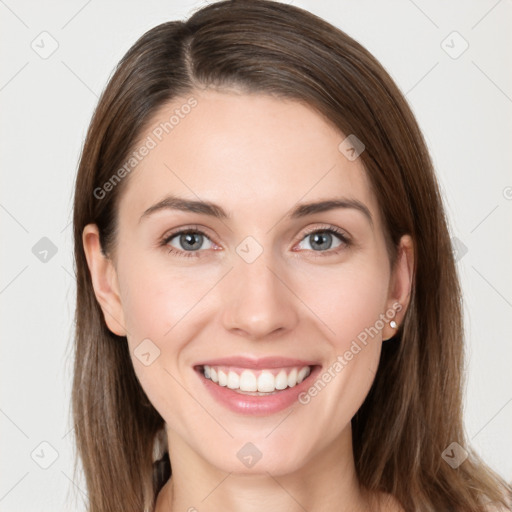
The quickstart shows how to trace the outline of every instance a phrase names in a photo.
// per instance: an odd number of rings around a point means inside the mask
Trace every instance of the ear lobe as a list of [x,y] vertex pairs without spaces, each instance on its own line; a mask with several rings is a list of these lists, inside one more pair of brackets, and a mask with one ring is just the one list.
[[103,312],[105,321],[110,331],[119,336],[126,336],[127,332],[125,326],[124,315],[120,296],[116,270],[111,259],[102,254],[98,228],[95,224],[88,224],[83,231],[82,238],[83,246],[87,261],[96,298]]
[[387,310],[396,312],[395,318],[390,319],[396,321],[396,328],[387,323],[383,330],[383,341],[393,337],[402,322],[409,305],[414,276],[414,244],[410,235],[405,235],[401,237],[397,258],[390,281],[387,305]]

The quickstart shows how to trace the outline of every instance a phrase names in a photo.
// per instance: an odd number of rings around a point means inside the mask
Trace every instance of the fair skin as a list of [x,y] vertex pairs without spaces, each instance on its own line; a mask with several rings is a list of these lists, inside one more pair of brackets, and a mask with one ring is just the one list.
[[[307,405],[296,401],[284,410],[255,416],[229,409],[204,390],[204,377],[194,368],[200,361],[237,355],[253,359],[275,355],[315,362],[320,375],[350,348],[352,342],[398,302],[402,308],[393,319],[400,325],[409,303],[413,264],[413,245],[409,235],[401,239],[396,267],[391,270],[385,244],[383,224],[360,157],[351,162],[337,147],[345,137],[311,108],[266,95],[206,90],[193,92],[198,104],[139,164],[131,175],[119,205],[119,238],[111,260],[101,255],[96,225],[87,225],[82,236],[95,292],[110,331],[127,338],[135,372],[146,394],[165,421],[173,475],[158,496],[156,512],[197,510],[278,511],[374,511],[358,485],[353,459],[351,419],[364,401],[376,374],[382,343],[397,331],[386,322]],[[190,200],[214,202],[230,216],[222,219],[204,213],[162,209],[140,218],[144,212],[170,194]],[[354,199],[366,206],[372,220],[356,208],[336,208],[291,219],[288,214],[299,205],[336,198]],[[263,252],[250,264],[235,250],[248,235],[257,241]],[[159,356],[146,367],[133,352],[145,338],[160,350]],[[199,230],[206,236],[196,235],[194,252],[179,234],[162,246],[158,242],[182,227]],[[251,468],[242,464],[237,452],[250,441],[262,456]],[[167,120],[186,98],[161,108],[141,140],[147,138],[154,126]],[[309,230],[323,234],[330,226],[339,230],[351,241],[347,246],[334,234],[319,248]],[[398,504],[389,496],[378,495],[382,510],[400,510]],[[188,258],[169,253],[170,248],[193,256]]]

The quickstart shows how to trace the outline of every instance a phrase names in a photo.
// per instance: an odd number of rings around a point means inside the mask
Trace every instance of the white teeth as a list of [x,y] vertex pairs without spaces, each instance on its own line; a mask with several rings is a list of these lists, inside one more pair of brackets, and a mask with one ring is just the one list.
[[239,389],[240,385],[240,379],[239,375],[232,371],[231,370],[228,374],[227,383],[227,387],[231,389]]
[[308,367],[303,367],[298,373],[297,380],[297,384],[301,383],[309,374],[310,372],[310,368]]
[[227,377],[225,373],[223,371],[219,370],[218,373],[218,384],[221,386],[227,386]]
[[254,392],[258,390],[258,385],[256,377],[254,373],[248,370],[244,370],[240,377],[240,390],[248,392]]
[[252,393],[256,392],[263,393],[271,393],[296,386],[311,374],[311,367],[305,366],[300,368],[282,369],[275,375],[276,370],[267,369],[256,372],[245,368],[240,374],[233,370],[226,369],[224,370],[206,365],[204,365],[203,370],[205,378],[209,379],[218,385],[242,392]]
[[288,379],[285,370],[281,370],[277,376],[275,378],[275,387],[277,390],[281,390],[286,389],[287,386],[288,388]]
[[297,383],[297,370],[295,367],[288,375],[288,380],[287,378],[288,383],[288,387],[294,387]]
[[264,370],[261,373],[258,378],[258,392],[271,392],[275,391],[275,379],[273,375],[269,372]]

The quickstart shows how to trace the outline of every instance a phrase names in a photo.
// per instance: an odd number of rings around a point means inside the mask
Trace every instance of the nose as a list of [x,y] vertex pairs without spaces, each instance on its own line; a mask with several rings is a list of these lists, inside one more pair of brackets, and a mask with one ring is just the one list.
[[289,284],[285,268],[277,266],[275,260],[266,256],[265,251],[255,262],[247,263],[240,259],[235,263],[235,267],[227,278],[222,291],[224,309],[222,318],[225,329],[235,334],[241,335],[252,340],[261,340],[278,334],[282,335],[294,329],[299,319],[297,308],[300,303]]

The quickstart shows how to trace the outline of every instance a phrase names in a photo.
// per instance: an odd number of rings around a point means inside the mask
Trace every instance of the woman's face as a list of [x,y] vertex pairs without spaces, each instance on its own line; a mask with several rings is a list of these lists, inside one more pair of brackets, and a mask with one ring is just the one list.
[[[257,95],[202,90],[162,108],[136,146],[140,161],[132,172],[119,205],[119,231],[114,266],[96,264],[95,289],[110,330],[127,337],[136,375],[152,403],[167,423],[172,455],[185,448],[223,471],[288,473],[350,438],[350,420],[362,404],[375,377],[383,340],[394,335],[389,320],[401,321],[409,297],[411,261],[400,257],[396,272],[391,273],[381,219],[361,161],[342,135],[311,109],[296,102]],[[83,233],[89,264],[100,254],[89,239],[94,230],[90,225]],[[410,238],[404,237],[404,249],[410,248]]]

